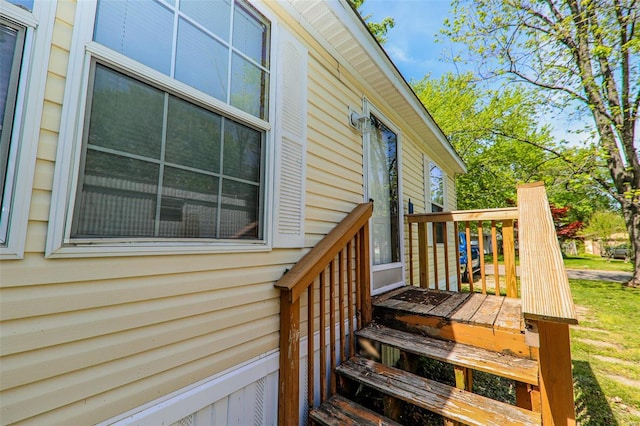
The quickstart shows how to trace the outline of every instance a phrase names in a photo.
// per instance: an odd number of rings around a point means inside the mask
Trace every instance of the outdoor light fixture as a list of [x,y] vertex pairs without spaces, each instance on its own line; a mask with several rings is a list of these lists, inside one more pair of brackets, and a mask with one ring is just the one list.
[[357,130],[361,133],[367,133],[370,129],[370,125],[371,121],[369,117],[361,114],[349,107],[349,123],[353,128]]

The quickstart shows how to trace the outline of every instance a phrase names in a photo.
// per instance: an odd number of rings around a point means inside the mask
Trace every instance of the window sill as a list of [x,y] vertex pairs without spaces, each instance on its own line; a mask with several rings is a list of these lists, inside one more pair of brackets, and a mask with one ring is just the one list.
[[92,242],[94,243],[85,243],[67,244],[46,253],[45,258],[106,257],[142,256],[165,255],[177,255],[254,252],[267,252],[272,250],[271,246],[265,242],[247,243],[188,243],[184,242],[114,243]]

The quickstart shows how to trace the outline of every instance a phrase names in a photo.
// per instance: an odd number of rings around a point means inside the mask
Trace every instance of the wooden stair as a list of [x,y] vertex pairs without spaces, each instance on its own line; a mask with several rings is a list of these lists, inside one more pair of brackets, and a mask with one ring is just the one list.
[[[472,371],[479,371],[513,380],[517,383],[517,390],[528,389],[537,392],[539,381],[537,350],[526,345],[519,310],[515,300],[494,296],[441,292],[411,288],[395,291],[374,301],[374,323],[356,332],[358,338],[397,349],[407,358],[425,357],[453,365],[456,373],[456,387],[413,374],[415,369],[403,361],[397,364],[410,372],[358,356],[352,357],[335,368],[340,395],[334,395],[310,413],[310,419],[317,424],[330,425],[357,424],[370,425],[397,425],[405,403],[443,416],[446,424],[491,425],[541,425],[541,415],[538,409],[534,411],[492,399],[470,392]],[[364,387],[383,395],[386,417],[361,406],[347,398],[355,396]],[[489,314],[490,309],[496,310],[496,314]],[[461,372],[462,382],[457,376]]]

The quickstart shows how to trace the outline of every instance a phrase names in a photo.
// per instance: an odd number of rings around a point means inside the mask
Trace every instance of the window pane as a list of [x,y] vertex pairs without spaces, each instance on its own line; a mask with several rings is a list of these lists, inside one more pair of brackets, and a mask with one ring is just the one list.
[[267,100],[268,86],[265,72],[248,61],[234,53],[233,57],[231,87],[231,105],[235,106],[253,115],[264,119],[267,115]]
[[233,46],[252,59],[263,66],[268,67],[269,55],[268,57],[269,47],[269,27],[265,19],[261,17],[257,12],[238,2],[235,7],[234,16]]
[[219,238],[256,239],[261,237],[261,232],[258,225],[259,209],[259,188],[254,185],[246,184],[228,180],[223,180],[221,202],[220,233]]
[[[11,153],[12,131],[20,73],[22,54],[22,49],[25,33],[24,29],[18,27],[14,28],[0,20],[0,182],[0,245],[6,242],[14,181],[15,163],[10,165],[9,158]],[[14,152],[18,147],[13,147]]]
[[193,0],[181,0],[180,5],[180,10],[196,21],[201,25],[227,42],[229,41],[230,23],[230,15],[231,11],[230,0],[217,0],[213,1]]
[[173,13],[151,0],[99,0],[95,25],[94,40],[116,51],[159,71],[169,75],[171,70],[171,56],[173,32]]
[[430,163],[430,179],[431,201],[441,206],[444,206],[444,183],[442,170],[436,166],[432,163]]
[[261,133],[257,131],[226,119],[225,125],[224,156],[223,154],[224,168],[224,175],[231,176],[255,182],[260,182],[261,152]]
[[169,101],[167,137],[165,159],[168,163],[174,163],[190,167],[213,172],[219,172],[220,164],[221,116],[172,96]]
[[82,188],[76,203],[77,214],[72,229],[72,237],[153,237],[154,232],[159,166],[151,163],[89,149],[87,151]]
[[159,237],[206,238],[216,238],[216,219],[218,200],[218,177],[172,168],[166,166],[164,173]]
[[[7,119],[12,120],[13,114],[9,117],[5,117],[5,113],[7,109],[7,101],[9,97],[11,77],[14,72],[21,63],[13,64],[18,35],[18,31],[5,25],[0,25],[0,62],[3,66],[0,66],[0,137],[2,134],[2,130]],[[13,111],[10,106],[9,110]]]
[[34,0],[8,0],[10,4],[11,3],[31,12],[33,10]]
[[178,31],[175,78],[223,101],[227,102],[228,58],[228,48],[184,20],[180,20]]
[[96,65],[89,131],[89,144],[108,148],[158,159],[160,158],[162,135],[164,100],[164,93],[145,84],[99,65]]
[[398,180],[397,157],[397,135],[373,115],[370,115],[373,128],[369,138],[368,181],[368,194],[374,201],[374,207],[372,221],[373,264],[378,265],[400,261]]

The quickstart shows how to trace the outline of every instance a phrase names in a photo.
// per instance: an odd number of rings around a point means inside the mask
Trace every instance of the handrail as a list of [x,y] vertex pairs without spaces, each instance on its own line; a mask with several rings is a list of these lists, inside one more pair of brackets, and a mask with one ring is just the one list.
[[471,221],[510,220],[518,220],[518,207],[509,207],[507,208],[485,209],[455,211],[428,213],[410,214],[406,216],[409,223],[438,222],[454,222]]
[[577,324],[577,317],[569,285],[567,274],[565,270],[545,189],[542,181],[530,184],[520,185],[517,190],[518,200],[519,220],[521,287],[522,310],[524,318],[572,324]]
[[275,287],[284,290],[290,290],[291,298],[290,303],[298,299],[303,292],[307,289],[318,275],[340,251],[348,241],[352,240],[362,226],[367,223],[373,212],[373,203],[369,202],[359,205],[350,213],[315,246],[308,252],[285,274],[275,283]]
[[[342,361],[355,354],[355,332],[371,321],[369,221],[373,211],[373,203],[360,204],[274,284],[280,291],[280,358],[278,412],[278,425],[297,425],[300,418],[300,373],[301,303],[305,300],[300,296],[306,293],[307,353],[306,383],[307,387],[306,405],[311,410],[318,400],[322,403],[330,395],[336,394],[336,381],[335,367]],[[319,335],[319,363],[315,362],[316,346],[315,339],[316,331]],[[315,371],[319,371],[319,385],[315,383]],[[329,332],[329,342],[325,341],[327,328]],[[320,312],[314,312],[317,303]],[[336,337],[336,325],[340,327]]]

